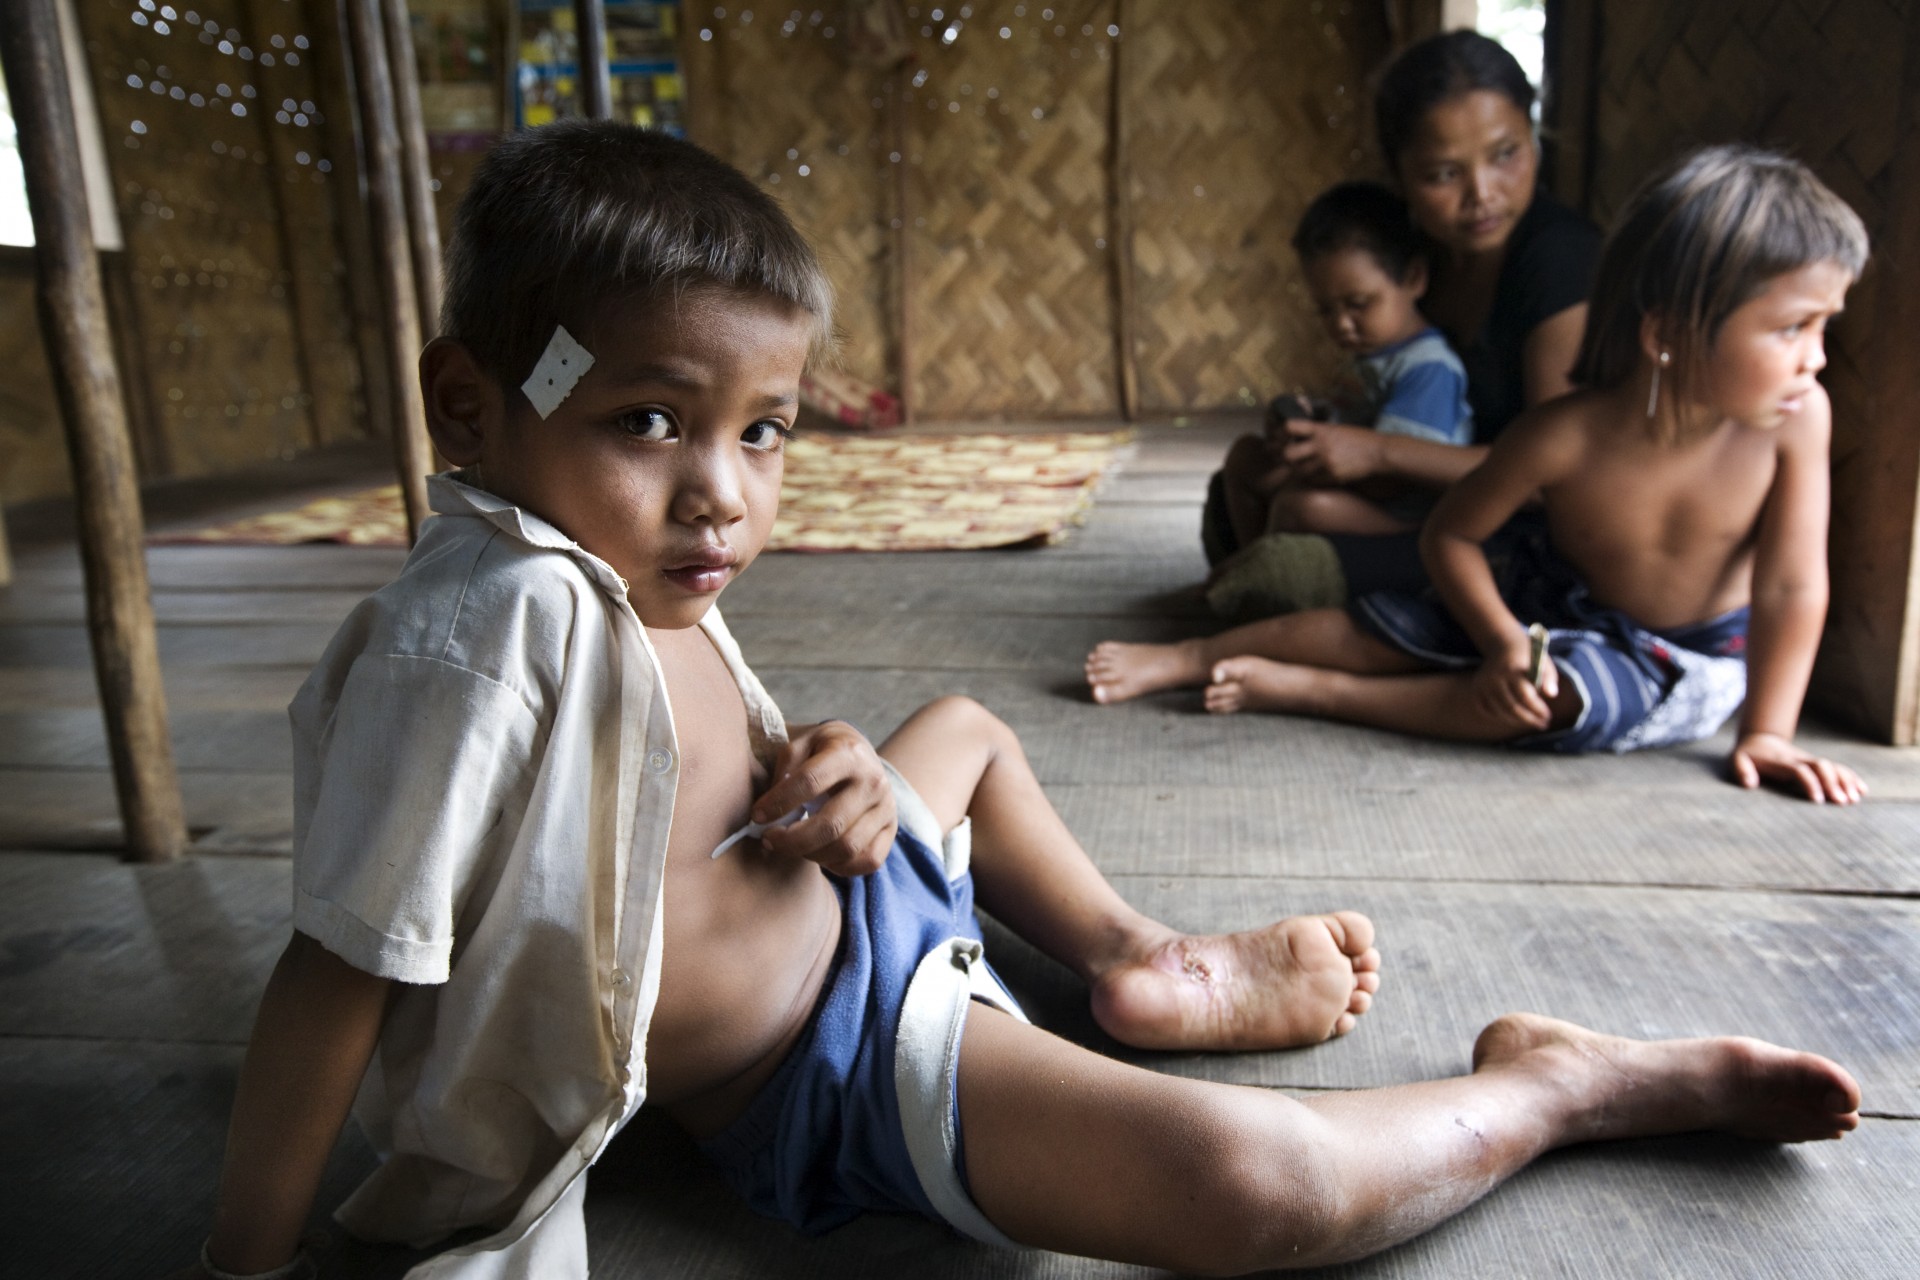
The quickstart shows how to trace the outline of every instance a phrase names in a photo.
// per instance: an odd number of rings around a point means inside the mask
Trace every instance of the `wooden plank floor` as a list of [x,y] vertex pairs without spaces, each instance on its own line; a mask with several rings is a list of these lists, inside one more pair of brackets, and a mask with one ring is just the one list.
[[[1387,975],[1377,1007],[1347,1039],[1299,1053],[1232,1056],[1126,1054],[1163,1071],[1303,1091],[1373,1086],[1461,1071],[1478,1026],[1508,1008],[1535,1008],[1635,1036],[1745,1031],[1832,1054],[1863,1081],[1868,1119],[1844,1143],[1789,1149],[1695,1137],[1559,1152],[1456,1221],[1383,1257],[1321,1274],[1357,1277],[1901,1277],[1920,1274],[1920,753],[1875,747],[1811,726],[1806,733],[1870,778],[1873,800],[1850,812],[1738,792],[1717,777],[1726,741],[1620,759],[1573,760],[1441,747],[1338,726],[1257,717],[1211,720],[1183,693],[1097,709],[1080,692],[1079,662],[1096,639],[1187,636],[1203,626],[1195,516],[1204,478],[1237,423],[1153,428],[1075,537],[1043,552],[766,558],[728,595],[727,614],[750,659],[793,718],[846,717],[878,737],[933,695],[969,692],[1016,726],[1059,808],[1128,899],[1182,927],[1237,927],[1298,911],[1357,906],[1378,922]],[[17,582],[0,592],[0,1275],[156,1275],[190,1256],[206,1223],[239,1049],[287,924],[290,805],[285,704],[345,610],[395,571],[396,552],[343,548],[156,548],[151,557],[175,739],[197,855],[182,865],[140,870],[115,860],[118,826],[87,656],[77,558],[69,541],[16,536]],[[811,1241],[738,1207],[671,1126],[645,1114],[593,1178],[588,1209],[596,1276],[1117,1278],[1142,1272],[1053,1255],[997,1253],[910,1219],[874,1217]],[[161,525],[272,506],[267,494],[379,481],[378,460],[336,457],[157,503]],[[1039,1021],[1109,1052],[1072,977],[995,928],[989,949]],[[340,1275],[399,1275],[413,1255],[344,1245],[330,1261]],[[338,1201],[372,1158],[352,1134],[331,1163],[322,1200]]]

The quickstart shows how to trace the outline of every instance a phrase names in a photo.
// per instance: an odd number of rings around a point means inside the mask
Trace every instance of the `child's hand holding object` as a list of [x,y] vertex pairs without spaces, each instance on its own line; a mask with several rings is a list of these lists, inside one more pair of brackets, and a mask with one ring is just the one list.
[[860,731],[841,721],[827,721],[817,725],[797,727],[777,758],[773,785],[756,801],[748,817],[762,828],[757,838],[770,854],[810,859],[836,875],[859,876],[877,869],[891,850],[897,826],[892,789],[876,751]]
[[1552,711],[1547,702],[1558,694],[1557,668],[1546,652],[1546,629],[1536,624],[1502,654],[1485,659],[1474,677],[1475,696],[1486,712],[1536,733],[1550,728]]

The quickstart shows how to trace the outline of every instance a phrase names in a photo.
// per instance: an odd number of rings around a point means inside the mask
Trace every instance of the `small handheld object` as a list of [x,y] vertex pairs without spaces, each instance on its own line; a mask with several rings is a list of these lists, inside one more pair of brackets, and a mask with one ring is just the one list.
[[748,838],[757,839],[769,830],[790,825],[816,813],[823,801],[815,799],[769,822],[764,823],[750,822],[723,840],[710,854],[710,858],[716,859],[737,843]]
[[1528,679],[1537,688],[1542,687],[1549,639],[1549,632],[1545,626],[1537,622],[1529,625],[1527,630],[1530,643],[1530,654],[1528,668]]

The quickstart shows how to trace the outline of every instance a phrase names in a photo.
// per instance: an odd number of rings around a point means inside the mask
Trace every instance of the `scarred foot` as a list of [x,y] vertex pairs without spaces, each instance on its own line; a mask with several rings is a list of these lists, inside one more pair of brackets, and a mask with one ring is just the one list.
[[1531,1014],[1510,1014],[1491,1023],[1475,1041],[1474,1071],[1539,1071],[1570,1089],[1571,1119],[1565,1142],[1711,1130],[1772,1142],[1796,1142],[1837,1138],[1858,1126],[1859,1087],[1845,1069],[1825,1058],[1742,1036],[1643,1042],[1602,1034],[1569,1023]]
[[1380,956],[1373,946],[1373,924],[1363,914],[1343,911],[1325,915],[1288,918],[1257,930],[1214,936],[1175,935],[1097,977],[1092,984],[1092,1008],[1099,1025],[1121,1042],[1148,1049],[1239,1050],[1284,1048],[1316,1043],[1347,1033],[1367,1010],[1379,985]]
[[1084,669],[1094,702],[1105,704],[1118,702],[1165,689],[1204,683],[1208,676],[1207,662],[1198,640],[1167,644],[1133,644],[1114,641],[1101,642],[1087,657]]
[[1213,664],[1209,674],[1210,682],[1203,694],[1206,711],[1215,714],[1230,714],[1245,710],[1289,712],[1306,710],[1315,683],[1322,673],[1313,668],[1279,662],[1259,657],[1244,656],[1221,660]]

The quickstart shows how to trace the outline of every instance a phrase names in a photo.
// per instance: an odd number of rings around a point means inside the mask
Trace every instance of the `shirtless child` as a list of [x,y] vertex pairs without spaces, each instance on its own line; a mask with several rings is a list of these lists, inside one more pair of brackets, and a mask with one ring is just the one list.
[[[1174,1078],[1098,1056],[1029,1025],[982,959],[972,899],[1086,979],[1097,1021],[1122,1042],[1155,1048],[1269,1048],[1314,1043],[1350,1030],[1379,985],[1370,923],[1354,912],[1289,919],[1247,934],[1190,938],[1142,916],[1116,896],[1051,809],[1009,728],[968,699],[936,700],[876,749],[844,723],[787,727],[727,634],[714,602],[769,537],[802,368],[829,329],[830,293],[809,249],[757,187],[691,145],[615,124],[574,122],[511,135],[482,165],[456,222],[445,329],[420,364],[435,443],[462,470],[434,480],[436,510],[399,580],[356,610],[297,700],[296,932],[270,982],[242,1072],[216,1215],[200,1274],[309,1274],[296,1239],[353,1096],[383,1162],[337,1215],[354,1235],[426,1246],[477,1227],[414,1274],[558,1277],[585,1275],[584,1171],[644,1100],[669,1109],[754,1207],[817,1231],[873,1208],[921,1213],[976,1237],[1199,1271],[1232,1272],[1358,1257],[1426,1229],[1549,1148],[1590,1139],[1711,1127],[1779,1142],[1837,1137],[1857,1124],[1858,1087],[1829,1060],[1742,1039],[1639,1043],[1517,1014],[1481,1034],[1469,1077],[1298,1102],[1265,1090]],[[812,808],[812,814],[717,851],[734,831]]]
[[[1792,741],[1825,614],[1830,404],[1815,376],[1825,364],[1823,334],[1865,261],[1867,240],[1858,217],[1799,164],[1765,152],[1729,147],[1699,151],[1640,191],[1604,249],[1576,379],[1585,389],[1537,408],[1503,435],[1486,461],[1447,492],[1425,525],[1421,547],[1439,599],[1384,591],[1360,598],[1347,611],[1324,609],[1275,618],[1181,645],[1100,644],[1085,665],[1094,700],[1108,704],[1169,687],[1204,684],[1208,711],[1251,709],[1322,716],[1432,737],[1562,751],[1635,750],[1711,736],[1745,699],[1730,769],[1743,787],[1776,781],[1818,802],[1855,803],[1866,789],[1853,770],[1800,749]],[[1546,629],[1545,661],[1533,654],[1528,624]],[[1538,496],[1545,521],[1521,509]]]

